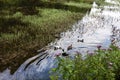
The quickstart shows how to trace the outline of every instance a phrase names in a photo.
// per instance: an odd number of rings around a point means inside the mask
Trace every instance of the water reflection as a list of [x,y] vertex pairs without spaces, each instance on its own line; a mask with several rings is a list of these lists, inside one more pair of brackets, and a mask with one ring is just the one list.
[[[96,48],[99,46],[104,49],[108,49],[111,44],[111,43],[115,45],[120,46],[120,12],[119,8],[120,8],[118,5],[104,6],[99,7],[94,3],[92,8],[90,14],[86,14],[86,15],[83,19],[79,21],[74,25],[73,24],[73,29],[66,32],[61,33],[61,38],[55,42],[50,44],[50,45],[38,51],[42,52],[38,55],[31,58],[21,65],[21,67],[17,70],[13,76],[5,77],[9,75],[9,69],[2,73],[0,73],[0,76],[4,76],[2,77],[0,77],[0,80],[39,80],[49,80],[49,70],[52,68],[57,66],[56,63],[56,56],[62,56],[69,55],[71,56],[78,53],[82,53],[83,56],[87,54],[92,53],[99,48]],[[112,3],[117,4],[113,0]],[[105,0],[108,2],[110,2],[110,0]]]

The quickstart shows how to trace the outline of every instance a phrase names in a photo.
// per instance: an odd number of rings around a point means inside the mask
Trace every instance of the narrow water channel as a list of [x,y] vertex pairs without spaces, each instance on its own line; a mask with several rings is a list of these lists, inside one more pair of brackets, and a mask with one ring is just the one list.
[[[4,72],[0,73],[0,80],[49,80],[49,70],[54,67],[56,67],[56,63],[55,65],[56,60],[55,57],[58,56],[62,56],[69,55],[71,56],[77,53],[78,52],[82,53],[83,56],[87,54],[93,53],[98,48],[96,47],[101,46],[102,49],[108,49],[111,44],[113,44],[119,47],[120,47],[120,6],[119,2],[115,2],[114,0],[106,0],[106,2],[110,3],[110,5],[98,6],[94,1],[91,11],[83,17],[83,19],[74,24],[72,30],[69,30],[65,32],[61,33],[61,37],[60,39],[53,42],[46,47],[40,50],[37,50],[41,53],[29,59],[22,64],[16,72],[12,75],[10,75],[10,72],[7,68]],[[61,54],[65,52],[66,54]]]

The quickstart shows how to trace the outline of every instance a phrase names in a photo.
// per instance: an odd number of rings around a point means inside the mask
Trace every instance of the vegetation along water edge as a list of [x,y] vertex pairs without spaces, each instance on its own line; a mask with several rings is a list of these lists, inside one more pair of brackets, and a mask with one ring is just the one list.
[[59,33],[71,28],[71,27],[74,23],[82,18],[86,13],[86,12],[90,10],[92,6],[93,0],[59,0],[61,1],[55,0],[53,1],[51,0],[9,0],[0,0],[0,71],[2,71],[8,68],[11,70],[11,73],[14,73],[19,66],[26,60],[31,57],[36,55],[38,50],[47,45],[51,42],[55,40],[57,38],[59,38]]

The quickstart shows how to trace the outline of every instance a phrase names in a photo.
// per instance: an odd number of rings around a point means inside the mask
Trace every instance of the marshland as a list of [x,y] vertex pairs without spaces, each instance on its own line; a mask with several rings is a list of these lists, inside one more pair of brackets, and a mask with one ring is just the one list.
[[4,0],[0,0],[0,80],[60,80],[101,80],[120,80],[120,64],[119,66],[120,58],[120,8],[120,0],[58,0]]

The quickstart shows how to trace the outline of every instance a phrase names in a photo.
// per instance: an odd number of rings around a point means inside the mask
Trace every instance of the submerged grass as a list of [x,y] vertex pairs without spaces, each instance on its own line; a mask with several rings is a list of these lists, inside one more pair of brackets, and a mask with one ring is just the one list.
[[52,72],[51,80],[56,80],[60,79],[65,80],[120,80],[120,49],[116,47],[112,46],[111,49],[105,50],[99,50],[93,54],[88,54],[85,58],[85,59],[82,58],[80,54],[77,54],[74,59],[70,59],[69,57],[65,58],[57,57],[59,58],[57,58],[59,62],[58,63],[58,67],[53,69]]

